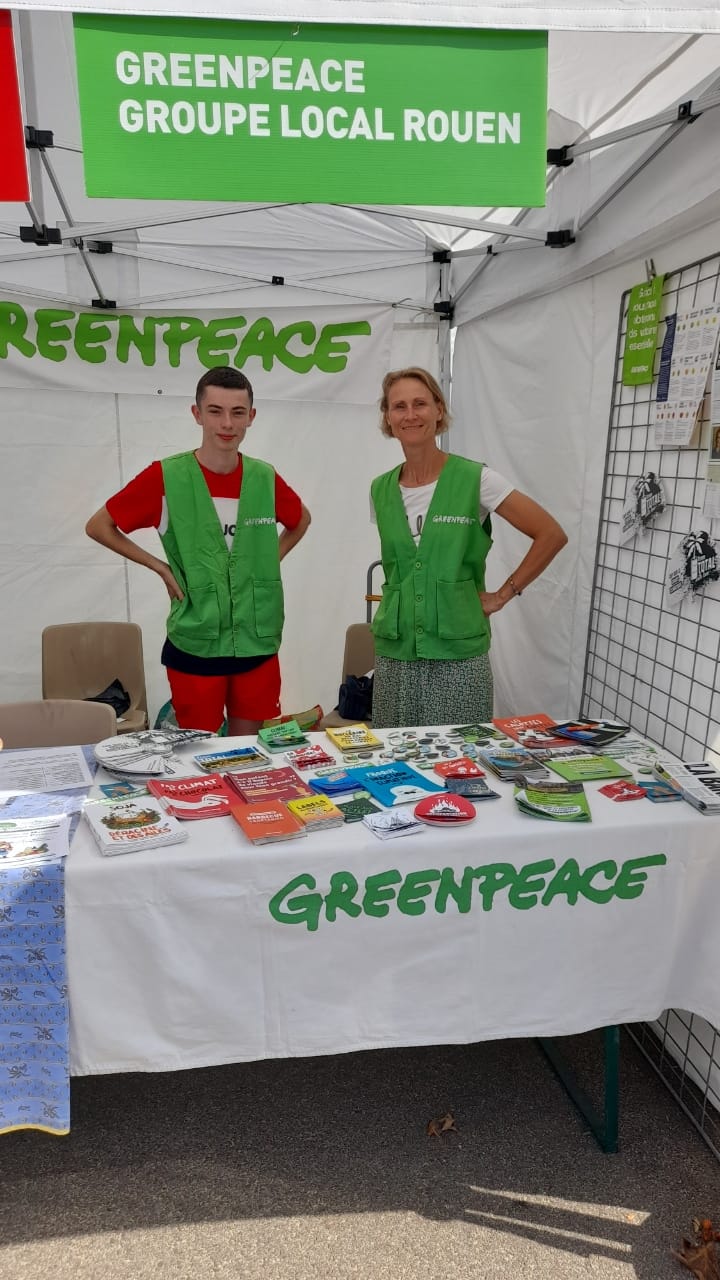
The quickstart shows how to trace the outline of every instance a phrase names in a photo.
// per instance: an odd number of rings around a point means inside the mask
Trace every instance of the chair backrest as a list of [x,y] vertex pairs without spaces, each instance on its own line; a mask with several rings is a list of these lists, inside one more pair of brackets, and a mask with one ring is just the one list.
[[130,710],[142,710],[147,716],[147,701],[141,629],[137,623],[96,621],[50,625],[42,631],[42,690],[44,698],[89,698],[101,692],[118,677],[132,699]]
[[69,745],[94,744],[117,733],[117,719],[114,711],[109,705],[78,700],[58,699],[30,701],[0,704],[0,738],[7,749]]
[[366,623],[356,623],[349,626],[346,632],[345,646],[341,679],[341,684],[348,675],[362,676],[372,670],[375,664],[374,638],[370,625]]

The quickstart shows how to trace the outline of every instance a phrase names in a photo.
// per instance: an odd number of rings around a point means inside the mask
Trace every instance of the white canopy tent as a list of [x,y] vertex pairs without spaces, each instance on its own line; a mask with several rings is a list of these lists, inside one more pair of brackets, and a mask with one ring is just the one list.
[[[574,715],[578,710],[620,293],[645,275],[645,258],[666,271],[718,246],[720,223],[720,160],[716,142],[720,78],[720,19],[711,2],[691,6],[478,4],[312,3],[312,20],[402,23],[433,24],[550,27],[548,142],[570,166],[548,166],[548,207],[539,210],[438,208],[429,165],[427,207],[420,209],[320,206],[206,205],[199,172],[197,204],[90,200],[84,195],[72,32],[66,4],[42,4],[17,4],[16,26],[26,124],[54,133],[54,147],[31,151],[32,205],[0,207],[0,296],[75,306],[111,299],[125,312],[177,308],[192,314],[278,308],[321,316],[343,307],[393,315],[385,366],[420,363],[449,378],[449,303],[455,310],[452,449],[490,462],[561,518],[570,544],[538,583],[496,619],[493,653],[499,714],[541,708]],[[86,515],[150,460],[193,444],[196,430],[188,413],[194,378],[182,397],[100,389],[91,372],[83,390],[60,390],[58,381],[35,386],[10,375],[0,360],[5,531],[0,550],[0,580],[13,624],[4,628],[3,699],[39,694],[39,632],[47,623],[89,617],[130,617],[144,628],[151,709],[168,696],[158,660],[165,608],[161,587],[146,571],[126,566],[84,538]],[[264,387],[248,448],[273,463],[314,512],[312,531],[284,565],[288,618],[282,655],[287,709],[335,701],[344,629],[364,616],[365,573],[379,551],[365,496],[370,478],[396,461],[396,450],[377,430],[375,374],[360,391],[330,403],[278,400]],[[306,20],[298,5],[217,3],[205,16]],[[500,582],[521,555],[521,540],[498,520],[489,582]],[[21,242],[19,227],[60,230],[60,245]],[[189,2],[131,6],[136,13],[192,13]],[[94,12],[125,12],[128,6],[95,3]]]

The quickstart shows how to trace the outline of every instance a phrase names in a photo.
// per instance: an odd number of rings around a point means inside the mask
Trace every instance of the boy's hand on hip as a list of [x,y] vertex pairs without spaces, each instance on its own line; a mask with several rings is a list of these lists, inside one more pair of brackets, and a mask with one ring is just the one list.
[[168,564],[158,562],[157,572],[163,581],[166,587],[171,600],[176,599],[181,602],[184,598],[184,595]]

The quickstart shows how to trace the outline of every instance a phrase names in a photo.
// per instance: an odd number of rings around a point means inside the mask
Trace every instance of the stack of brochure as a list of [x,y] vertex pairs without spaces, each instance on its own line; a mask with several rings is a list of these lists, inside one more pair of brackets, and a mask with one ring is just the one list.
[[166,813],[181,820],[190,820],[228,816],[232,813],[230,807],[234,795],[219,773],[212,773],[202,776],[193,776],[170,780],[150,778],[147,783],[147,791],[159,801]]
[[84,810],[84,816],[89,826],[100,852],[104,855],[121,854],[185,841],[189,834],[173,816],[163,813],[159,804],[149,798],[144,804],[142,800],[111,803],[99,801],[89,803]]
[[321,767],[337,765],[337,761],[319,745],[309,745],[305,747],[300,747],[286,753],[285,760],[294,768],[303,770],[310,769],[316,769]]
[[657,777],[681,793],[683,798],[700,812],[707,815],[720,813],[720,773],[709,761],[689,762],[680,762],[664,759],[657,762],[654,767]]
[[276,800],[269,800],[262,803],[238,804],[232,806],[232,815],[248,839],[254,844],[263,844],[306,836],[306,828],[288,809],[284,803]]
[[255,746],[248,746],[199,754],[193,757],[194,763],[204,771],[213,772],[243,772],[247,770],[272,768],[272,761],[267,754]]
[[380,812],[366,815],[362,819],[363,824],[379,839],[384,840],[422,833],[425,829],[424,824],[415,817],[412,809],[401,807],[388,812]]
[[327,728],[326,733],[335,747],[344,753],[350,753],[358,751],[373,751],[381,749],[384,744],[365,724],[360,723],[344,728]]
[[312,794],[310,789],[296,772],[291,767],[280,767],[227,775],[226,782],[235,795],[236,802],[239,799],[246,803],[264,803],[268,801],[283,802]]
[[381,813],[380,807],[371,800],[367,792],[357,792],[345,800],[338,800],[335,805],[343,815],[344,821],[350,823],[360,821],[367,815]]
[[283,752],[296,748],[309,745],[309,739],[294,719],[265,728],[261,728],[258,732],[258,739],[261,747],[270,753]]
[[512,781],[518,781],[529,777],[535,780],[549,777],[548,771],[533,755],[518,744],[516,748],[489,747],[478,751],[479,763],[500,778]]
[[321,830],[343,825],[344,821],[344,815],[326,795],[317,794],[309,797],[302,797],[288,801],[287,807],[291,814],[296,818],[306,827],[313,830]]
[[150,729],[104,739],[94,747],[95,757],[99,764],[113,774],[125,777],[144,778],[175,772],[169,761],[176,748],[185,744],[208,738],[212,735],[202,730],[167,729]]
[[515,801],[521,811],[530,816],[556,821],[591,822],[591,814],[582,783],[578,782],[546,782],[537,784],[527,783],[523,786],[516,787],[514,794]]
[[446,787],[448,792],[471,799],[475,803],[486,799],[500,798],[500,793],[491,789],[482,777],[457,777],[451,776],[446,778]]
[[340,767],[335,769],[329,769],[317,777],[308,779],[308,785],[314,793],[321,793],[333,797],[344,795],[358,790],[358,784],[352,772],[345,768]]

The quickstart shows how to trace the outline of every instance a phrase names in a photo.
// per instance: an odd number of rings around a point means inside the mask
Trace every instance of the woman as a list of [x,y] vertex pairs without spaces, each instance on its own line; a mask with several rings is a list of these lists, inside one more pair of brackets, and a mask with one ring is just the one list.
[[[517,596],[544,570],[568,539],[552,515],[486,466],[439,450],[436,439],[449,427],[447,404],[436,380],[423,369],[414,367],[386,374],[380,404],[382,433],[399,441],[406,461],[372,481],[371,498],[381,538],[381,555],[385,577],[382,600],[373,622],[376,656],[373,696],[373,726],[382,727],[487,721],[493,714],[489,618]],[[489,511],[497,513],[532,540],[524,559],[496,592],[485,591],[485,562],[491,543]]]

